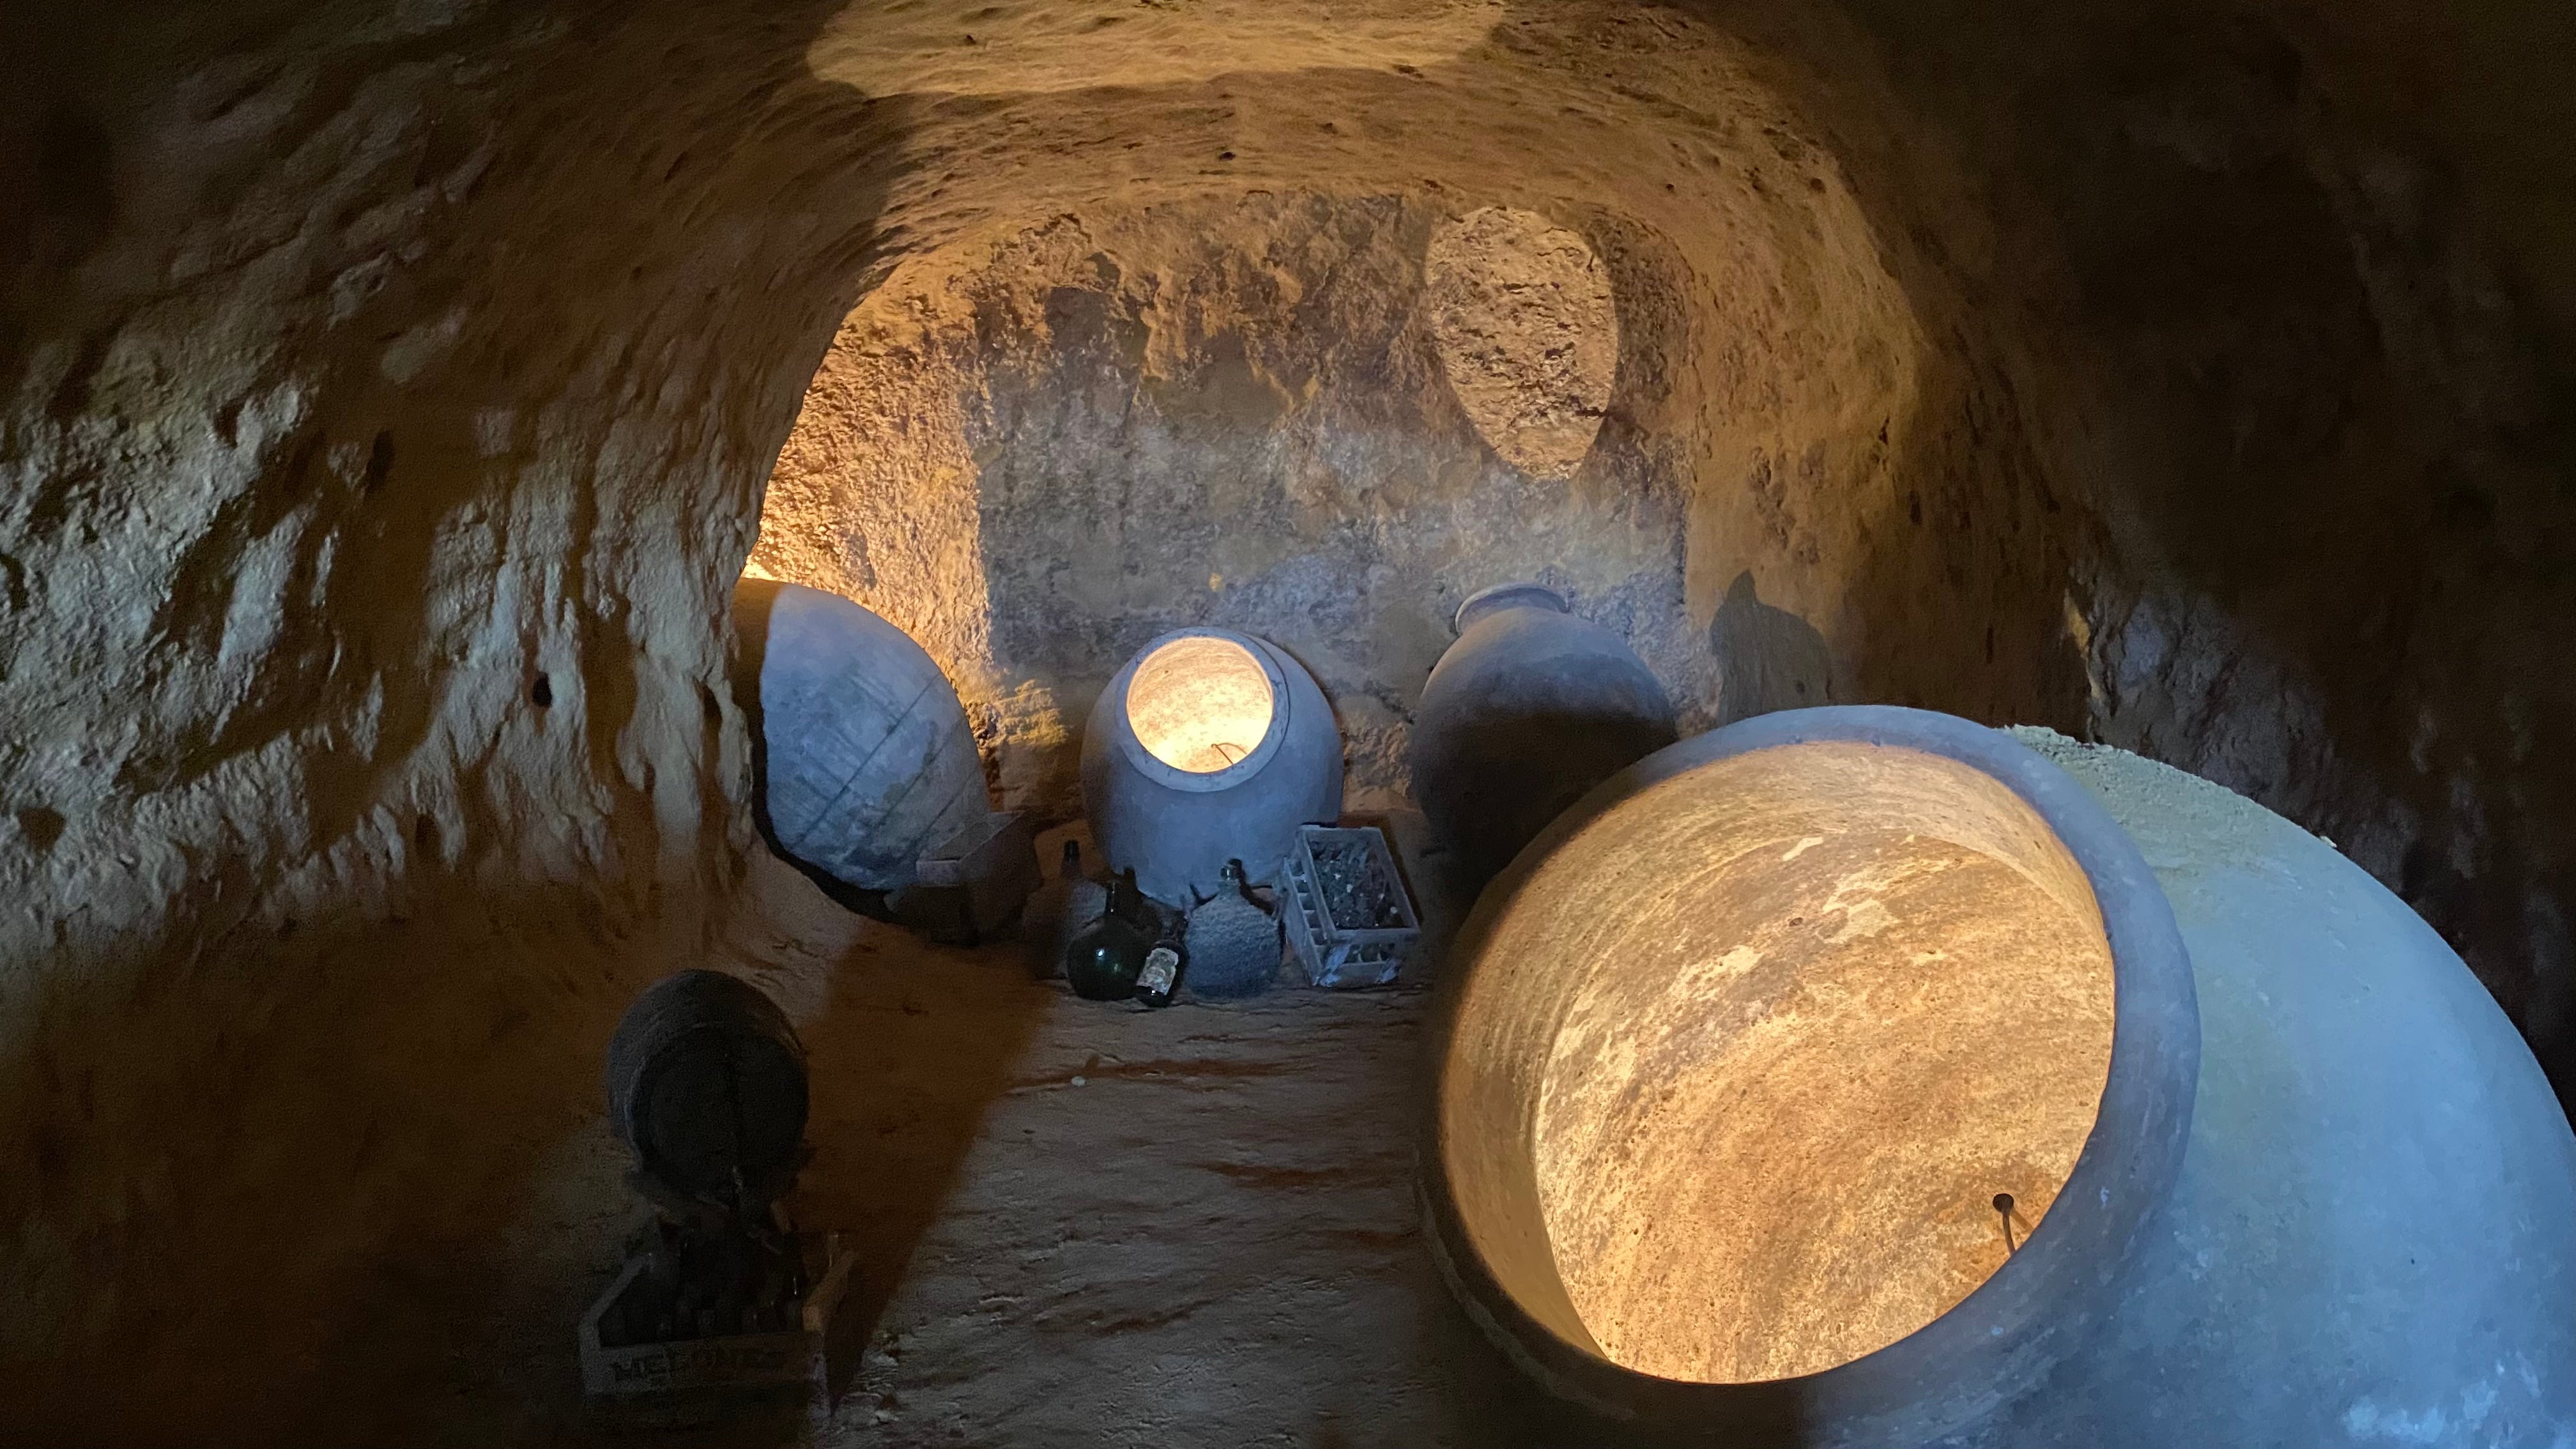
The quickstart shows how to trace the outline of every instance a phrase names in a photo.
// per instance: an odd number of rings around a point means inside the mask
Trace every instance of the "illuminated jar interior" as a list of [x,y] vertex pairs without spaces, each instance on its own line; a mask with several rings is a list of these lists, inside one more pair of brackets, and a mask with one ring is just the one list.
[[1562,1337],[1644,1374],[1699,1383],[1747,1383],[1819,1373],[1886,1347],[1949,1311],[2004,1264],[2009,1251],[1996,1195],[2010,1193],[2016,1242],[2039,1226],[2091,1134],[2109,1068],[2114,1016],[2112,960],[2099,909],[2080,867],[2035,811],[1994,777],[1936,754],[1862,743],[1813,742],[1753,750],[1665,778],[1589,821],[1530,872],[1491,921],[1461,995],[1440,1102],[1445,1154],[1464,1226],[1501,1287]]
[[1198,774],[1218,773],[1251,756],[1269,732],[1275,711],[1275,688],[1267,671],[1244,646],[1230,639],[1205,635],[1188,635],[1170,639],[1138,662],[1124,703],[1128,722],[1138,742],[1157,759],[1177,769]]

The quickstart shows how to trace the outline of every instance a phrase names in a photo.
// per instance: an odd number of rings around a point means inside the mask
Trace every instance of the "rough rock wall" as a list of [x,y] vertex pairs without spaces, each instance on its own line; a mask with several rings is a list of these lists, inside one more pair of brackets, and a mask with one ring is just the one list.
[[[976,96],[1006,136],[957,161],[931,142],[904,209],[961,231],[1011,214],[1097,223],[1143,196],[1288,194],[1324,175],[1454,217],[1480,205],[1530,208],[1602,244],[1614,228],[1681,261],[1662,310],[1691,320],[1664,387],[1700,402],[1636,425],[1687,472],[1686,606],[1703,658],[1642,641],[1714,718],[1829,697],[1903,700],[1994,719],[2054,717],[2232,784],[2334,837],[2444,930],[2518,1019],[2562,1085],[2576,1076],[2576,776],[2567,758],[2576,414],[2570,407],[2571,102],[2532,57],[2564,48],[2576,20],[2535,2],[2443,22],[2391,3],[2316,9],[2279,0],[2146,0],[2074,10],[2016,0],[1792,10],[1751,0],[1518,10],[1478,33],[1459,6],[1357,11],[1333,31],[1333,56],[1382,55],[1274,87],[1225,80],[1252,35],[1302,35],[1296,16],[1218,9],[995,20],[970,46],[853,6],[814,48],[817,68],[863,85]],[[1401,727],[1403,684],[1376,688],[1363,730]],[[1043,708],[1018,723],[997,696],[994,737],[1046,738]],[[1138,89],[1088,92],[1086,75]]]
[[1954,294],[1898,288],[1886,255],[1837,166],[1736,39],[1678,14],[1614,9],[1515,13],[1454,55],[1303,75],[1290,87],[1173,75],[1164,35],[1109,31],[1057,59],[1169,83],[1135,92],[1069,86],[1007,27],[952,55],[907,58],[827,39],[817,64],[864,81],[926,73],[997,102],[969,166],[931,125],[914,133],[922,204],[957,230],[919,244],[842,326],[771,481],[754,568],[858,598],[924,640],[977,709],[1006,802],[1069,815],[1074,737],[1096,691],[1126,655],[1163,628],[1209,621],[1268,635],[1309,664],[1342,715],[1358,791],[1400,791],[1406,721],[1459,600],[1483,584],[1538,575],[1630,639],[1672,689],[1687,727],[1828,698],[1899,698],[1992,717],[2074,719],[2081,667],[2062,626],[2066,550],[2019,427]]
[[[14,8],[0,106],[0,572],[0,1152],[0,1392],[14,1427],[79,1423],[72,1441],[153,1442],[156,1414],[210,1427],[312,1375],[362,1281],[410,1234],[456,1232],[595,1091],[596,1046],[631,986],[692,946],[741,844],[742,731],[722,690],[723,599],[751,537],[757,487],[861,263],[883,150],[846,88],[803,79],[795,33],[695,31],[689,6],[629,13],[459,5]],[[828,187],[781,184],[829,136]]]
[[[2446,934],[2523,1028],[2565,1096],[2576,1086],[2576,669],[2576,372],[2576,145],[2576,99],[2537,59],[2576,44],[2576,18],[2562,7],[2518,2],[2449,14],[2381,2],[2325,7],[2248,2],[1854,6],[1887,55],[1888,83],[1982,202],[1978,247],[1945,233],[1935,254],[1985,306],[2013,361],[2013,389],[2055,488],[2096,517],[2070,601],[2085,648],[2092,733],[2236,787],[2334,840]],[[1922,215],[1906,181],[1854,163],[1856,188],[1884,228]]]
[[[2557,69],[2569,15],[2528,0],[2435,19],[2396,3],[1702,3],[1083,5],[961,13],[887,4],[227,4],[14,8],[0,101],[0,892],[0,1162],[0,1400],[59,1442],[156,1442],[330,1379],[332,1337],[423,1241],[454,1245],[511,1202],[594,1097],[596,1048],[629,988],[696,944],[742,839],[742,735],[719,686],[725,592],[751,541],[760,483],[838,326],[902,256],[948,265],[1061,217],[1106,236],[1176,206],[1391,216],[1354,246],[1416,284],[1410,237],[1493,206],[1544,217],[1601,258],[1619,316],[1686,320],[1654,349],[1624,348],[1592,456],[1683,490],[1682,597],[1718,713],[1830,695],[2071,722],[2246,787],[2346,843],[2449,933],[2570,1081],[2570,578],[2576,119]],[[1118,439],[1108,401],[1050,400],[1035,378],[1150,375],[1064,366],[1021,315],[1019,441],[1064,418]],[[1424,383],[1412,466],[1491,472]],[[1107,325],[1131,301],[1125,269],[1065,285]],[[1014,478],[1050,486],[1042,458],[967,456]],[[1268,303],[1172,256],[1229,307]]]
[[[1964,641],[1921,650],[1905,616],[1956,591],[1943,494],[1917,495],[1915,458],[1969,488],[1982,467],[1948,405],[1971,388],[1891,273],[1835,161],[1722,28],[1629,6],[1268,9],[1295,42],[1257,85],[1195,45],[1224,14],[1158,11],[1109,51],[1013,48],[923,39],[934,79],[886,78],[879,6],[293,5],[226,6],[54,12],[10,47],[0,147],[9,195],[0,360],[0,650],[11,729],[0,755],[0,866],[14,909],[0,926],[0,1156],[33,1166],[1,1183],[4,1394],[40,1424],[83,1418],[83,1437],[147,1441],[173,1404],[199,1424],[300,1394],[375,1273],[499,1208],[594,1093],[587,1066],[625,994],[704,936],[697,922],[744,841],[742,734],[720,687],[726,589],[751,542],[759,486],[837,325],[895,257],[1013,233],[1063,212],[1108,231],[1165,206],[1268,207],[1286,227],[1319,194],[1321,230],[1364,221],[1348,249],[1415,292],[1438,223],[1505,206],[1581,236],[1603,264],[1626,339],[1592,455],[1620,460],[1586,520],[1621,556],[1569,562],[1579,579],[1654,578],[1657,628],[1721,632],[1783,698],[1881,691],[1912,669],[1938,702],[2035,712],[2020,640],[2056,626],[2039,552],[1971,581],[2007,632],[1991,672]],[[1510,493],[1454,412],[1393,448],[1424,483]],[[1190,365],[1175,416],[1257,385],[1241,336]],[[1030,354],[1000,422],[1044,436],[1046,354]],[[1356,374],[1323,390],[1355,416],[1431,407],[1428,384],[1373,400]],[[1189,260],[1170,267],[1226,309],[1282,305]],[[1114,318],[1122,288],[1076,278],[1067,302]],[[1058,524],[1034,502],[1008,520],[1039,542]],[[1004,471],[1042,497],[1048,473],[1025,456]],[[1437,635],[1385,652],[1425,667]]]
[[[1250,630],[1290,649],[1323,684],[1342,719],[1357,788],[1402,789],[1401,720],[1449,635],[1448,616],[1478,586],[1539,575],[1631,630],[1689,706],[1715,687],[1684,613],[1685,461],[1671,439],[1592,451],[1624,333],[1606,298],[1577,345],[1600,353],[1589,380],[1482,374],[1492,407],[1595,392],[1581,447],[1559,445],[1560,477],[1517,466],[1497,453],[1448,383],[1426,295],[1425,249],[1462,227],[1403,197],[1308,194],[1166,205],[1093,223],[1068,217],[905,265],[844,324],[770,485],[755,565],[859,599],[930,643],[983,712],[1006,803],[1063,819],[1077,812],[1076,739],[1100,686],[1142,644],[1173,626],[1211,624]],[[1635,316],[1631,349],[1648,357],[1677,343],[1684,318]],[[1577,292],[1602,266],[1577,240],[1568,262]],[[1622,399],[1631,416],[1663,409],[1666,399]]]

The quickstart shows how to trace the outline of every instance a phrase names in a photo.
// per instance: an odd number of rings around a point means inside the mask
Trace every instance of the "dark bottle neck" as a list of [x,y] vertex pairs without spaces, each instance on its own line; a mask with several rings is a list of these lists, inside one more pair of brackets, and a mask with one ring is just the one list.
[[1132,868],[1121,873],[1112,880],[1108,903],[1109,913],[1132,924],[1138,924],[1143,900],[1142,894],[1136,882],[1135,873]]

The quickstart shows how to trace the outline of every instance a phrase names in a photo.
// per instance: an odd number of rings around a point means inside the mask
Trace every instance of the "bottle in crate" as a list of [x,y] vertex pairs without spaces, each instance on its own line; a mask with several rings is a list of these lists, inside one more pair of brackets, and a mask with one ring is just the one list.
[[1419,942],[1419,922],[1382,833],[1373,827],[1306,826],[1300,830],[1282,906],[1289,943],[1310,980],[1316,985],[1339,988],[1385,985],[1394,981]]

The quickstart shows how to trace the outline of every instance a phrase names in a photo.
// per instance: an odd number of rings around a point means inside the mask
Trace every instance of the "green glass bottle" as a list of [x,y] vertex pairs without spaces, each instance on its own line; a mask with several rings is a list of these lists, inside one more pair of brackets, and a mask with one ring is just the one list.
[[1068,944],[1065,960],[1065,976],[1077,995],[1094,1000],[1127,1000],[1133,996],[1147,956],[1156,943],[1154,930],[1142,922],[1144,901],[1131,868],[1113,881],[1103,915]]

